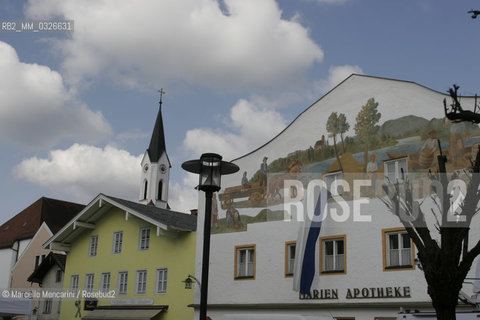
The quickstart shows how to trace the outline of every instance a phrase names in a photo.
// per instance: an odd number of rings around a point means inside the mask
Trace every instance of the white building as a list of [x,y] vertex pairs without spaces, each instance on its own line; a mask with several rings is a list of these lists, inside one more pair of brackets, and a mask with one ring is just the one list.
[[[443,99],[449,96],[411,82],[356,75],[352,75],[304,111],[281,133],[261,147],[233,161],[241,168],[239,173],[222,177],[222,189],[218,195],[218,211],[213,213],[208,302],[208,315],[213,319],[317,319],[323,316],[341,319],[390,319],[395,317],[401,308],[425,310],[432,310],[422,270],[415,265],[415,248],[400,222],[376,196],[383,196],[380,186],[387,180],[400,181],[408,176],[420,185],[429,169],[435,171],[437,167],[438,144],[427,143],[428,138],[440,138],[442,151],[448,157],[447,170],[451,171],[466,168],[480,138],[480,128],[471,124],[454,125],[444,119]],[[316,198],[302,192],[310,182],[321,177],[329,187],[343,178],[347,184],[337,190],[329,201],[319,236],[314,236],[314,266],[313,281],[308,293],[302,294],[294,290],[294,264],[304,257],[299,248],[306,230],[302,217],[305,212],[313,214]],[[197,230],[196,277],[201,279],[201,266],[203,229]],[[198,225],[203,226],[205,203],[200,192]],[[262,161],[268,165],[266,188],[262,184]],[[471,229],[470,247],[480,238],[476,227]],[[474,98],[462,98],[463,107],[473,109]],[[360,179],[373,183],[377,189],[355,183]],[[197,285],[195,304],[197,318],[200,291]],[[472,295],[472,285],[467,283],[462,291]],[[312,200],[312,210],[304,211],[299,206],[305,206]],[[249,183],[242,185],[242,178],[245,173]],[[371,128],[362,132],[362,126]]]

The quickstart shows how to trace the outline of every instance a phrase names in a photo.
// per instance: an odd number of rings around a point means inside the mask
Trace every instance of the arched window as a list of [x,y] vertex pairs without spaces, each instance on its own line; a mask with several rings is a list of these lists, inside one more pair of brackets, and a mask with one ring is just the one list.
[[163,186],[163,180],[160,180],[158,184],[158,191],[157,198],[158,200],[162,200]]
[[145,179],[144,186],[144,195],[143,199],[147,199],[148,182],[147,180],[146,180]]

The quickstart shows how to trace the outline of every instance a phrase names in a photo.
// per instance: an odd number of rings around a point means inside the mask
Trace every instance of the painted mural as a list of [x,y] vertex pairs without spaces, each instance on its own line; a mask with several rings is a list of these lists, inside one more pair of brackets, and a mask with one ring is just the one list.
[[318,120],[318,140],[311,142],[308,148],[300,150],[292,150],[283,157],[272,159],[266,153],[254,172],[241,168],[241,177],[236,184],[225,187],[215,198],[216,206],[212,215],[212,234],[245,231],[248,224],[284,219],[284,212],[280,206],[284,200],[284,181],[290,179],[301,179],[304,186],[312,178],[334,179],[337,174],[348,175],[350,179],[359,178],[372,180],[371,193],[366,196],[376,197],[375,187],[387,181],[402,181],[407,174],[424,174],[437,171],[437,155],[447,155],[447,172],[469,169],[480,145],[480,128],[476,125],[466,122],[454,123],[443,117],[439,110],[439,118],[428,119],[413,115],[408,115],[384,121],[379,110],[379,104],[373,96],[359,106],[354,122],[349,122],[343,113],[331,112]]

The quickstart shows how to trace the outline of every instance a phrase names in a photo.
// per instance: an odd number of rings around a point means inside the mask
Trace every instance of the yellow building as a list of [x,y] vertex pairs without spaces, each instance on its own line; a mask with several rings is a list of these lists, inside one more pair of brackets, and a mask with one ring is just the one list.
[[[192,319],[194,310],[187,306],[193,302],[193,290],[185,290],[182,281],[194,273],[196,216],[181,213],[111,197],[100,194],[76,217],[46,243],[51,249],[64,250],[68,252],[64,280],[64,288],[80,292],[77,298],[67,298],[62,301],[60,319],[68,320],[76,318],[89,319],[114,319],[116,314],[121,314],[125,320],[129,314],[132,319]],[[88,299],[88,293],[99,296],[96,308],[92,311],[85,310],[92,299]],[[105,292],[106,299],[102,297]]]
[[167,319],[176,320],[193,318],[193,308],[188,307],[193,301],[193,290],[186,290],[182,281],[195,272],[195,247],[197,216],[173,211],[168,207],[169,171],[171,166],[166,152],[160,98],[160,107],[149,146],[141,162],[141,177],[138,203],[100,194],[91,201],[79,214],[48,240],[45,246],[52,250],[58,250],[67,252],[64,280],[64,292],[70,289],[75,295],[63,299],[60,311],[60,320],[80,319]]

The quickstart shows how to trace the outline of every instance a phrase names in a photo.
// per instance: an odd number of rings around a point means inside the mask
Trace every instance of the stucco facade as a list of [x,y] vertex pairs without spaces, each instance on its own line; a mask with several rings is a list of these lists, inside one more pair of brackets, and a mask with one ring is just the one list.
[[[151,308],[168,307],[163,310],[159,309],[158,314],[152,319],[192,319],[194,309],[186,307],[193,302],[193,290],[185,290],[183,282],[194,270],[195,233],[187,231],[162,230],[156,225],[148,222],[147,218],[143,219],[132,213],[126,213],[125,209],[102,202],[103,209],[100,217],[96,215],[95,222],[89,221],[90,226],[81,230],[69,244],[64,280],[64,289],[80,289],[80,311],[76,305],[77,299],[63,299],[61,308],[60,319],[73,319],[79,310],[82,316],[88,317],[89,311],[84,310],[85,300],[81,296],[83,290],[95,292],[104,291],[113,296],[104,299],[98,299],[98,308],[104,307],[134,309],[138,307]],[[87,207],[88,211],[76,218],[80,220],[100,205],[97,198]],[[146,244],[141,232],[145,229],[149,229],[148,248],[140,248]],[[139,271],[146,273],[146,278],[142,280],[143,286],[139,293]],[[121,245],[116,244],[114,233],[122,233]],[[159,288],[159,269],[162,273],[165,287]],[[127,274],[126,286],[120,284],[120,274]],[[96,238],[95,254],[92,253],[92,237]],[[104,286],[104,274],[109,274],[109,284]],[[71,234],[65,228],[56,235]],[[87,277],[93,277],[93,282],[87,284]],[[51,244],[55,245],[59,240],[54,237]],[[184,215],[181,212],[172,214]]]
[[[353,75],[309,107],[276,137],[259,148],[233,161],[241,168],[238,173],[222,177],[222,188],[217,197],[216,223],[212,225],[208,314],[213,319],[305,319],[324,316],[337,318],[374,319],[395,317],[401,308],[431,310],[431,304],[422,270],[415,264],[416,250],[398,218],[391,213],[381,200],[385,195],[380,187],[388,181],[397,182],[412,178],[416,186],[423,186],[429,170],[435,172],[438,168],[436,157],[441,151],[450,159],[446,166],[449,171],[468,169],[471,157],[480,141],[480,130],[477,125],[466,124],[461,128],[445,119],[443,100],[447,95],[411,82]],[[308,293],[298,293],[298,281],[302,271],[303,245],[308,242],[309,222],[319,204],[318,192],[321,184],[314,181],[323,181],[329,190],[319,234],[314,237],[314,271]],[[201,277],[202,232],[197,231],[196,276]],[[203,225],[204,198],[200,192],[198,225]],[[479,240],[478,228],[472,228],[469,247]],[[465,108],[473,107],[474,97],[462,97]],[[466,283],[462,290],[472,295],[472,283]],[[198,306],[200,293],[197,287],[194,303]],[[342,180],[346,183],[339,189],[332,186]],[[432,227],[435,222],[433,215],[427,218]],[[295,252],[288,250],[290,245],[296,245]],[[476,217],[471,225],[479,225]],[[473,269],[468,277],[475,278]],[[241,181],[244,174],[248,182]],[[423,205],[433,205],[426,200]]]
[[44,222],[26,248],[21,254],[17,262],[12,269],[12,277],[11,288],[25,289],[26,288],[38,288],[38,284],[32,284],[27,280],[30,275],[49,253],[51,251],[43,248],[43,244],[53,235],[46,224]]

